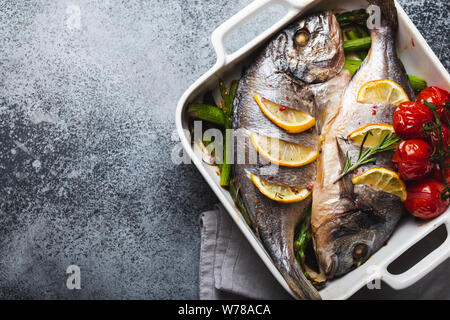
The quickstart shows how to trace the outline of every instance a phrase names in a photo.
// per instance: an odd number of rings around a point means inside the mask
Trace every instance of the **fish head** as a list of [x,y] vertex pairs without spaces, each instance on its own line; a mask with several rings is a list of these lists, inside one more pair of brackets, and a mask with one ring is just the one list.
[[336,216],[323,224],[319,229],[315,236],[316,248],[321,248],[316,251],[318,263],[321,269],[329,279],[341,276],[358,267],[365,262],[368,258],[385,244],[400,218],[404,209],[398,197],[381,191],[376,190],[368,186],[355,186],[355,191],[356,197],[355,206],[350,210]]
[[376,239],[376,229],[372,223],[375,217],[369,212],[359,211],[349,212],[327,223],[321,231],[327,233],[327,239],[317,252],[317,256],[319,264],[322,270],[328,278],[333,278],[344,274],[357,267],[368,259],[374,251],[374,243]]
[[323,11],[325,12],[316,13],[300,19],[287,27],[280,36],[278,46],[278,54],[274,62],[280,64],[284,72],[297,79],[307,83],[320,83],[332,78],[342,70],[345,60],[342,44],[340,28],[335,16],[331,11]]

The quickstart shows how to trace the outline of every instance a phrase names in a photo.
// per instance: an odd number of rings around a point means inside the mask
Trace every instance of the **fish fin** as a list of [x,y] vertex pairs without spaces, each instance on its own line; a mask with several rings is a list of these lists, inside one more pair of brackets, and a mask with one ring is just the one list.
[[368,1],[371,5],[375,5],[379,7],[380,7],[381,12],[382,16],[382,21],[384,21],[389,24],[395,29],[397,28],[398,24],[398,18],[394,0],[368,0]]
[[[354,197],[354,186],[348,174],[340,180],[341,186],[341,192],[340,197],[343,198],[353,199]],[[344,153],[343,148],[340,144],[344,144],[348,145],[349,144],[348,140],[336,137],[336,141],[338,152],[338,156],[340,164],[341,170],[342,171],[345,166],[346,153]]]

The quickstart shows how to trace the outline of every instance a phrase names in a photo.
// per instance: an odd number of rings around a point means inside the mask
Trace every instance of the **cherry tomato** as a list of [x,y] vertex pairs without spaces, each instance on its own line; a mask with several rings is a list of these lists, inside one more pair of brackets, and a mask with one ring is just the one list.
[[399,136],[404,140],[414,138],[425,138],[426,136],[423,130],[423,123],[429,122],[433,120],[433,114],[431,110],[427,107],[419,103],[415,102],[408,101],[400,104],[397,108],[394,113],[393,120],[393,126],[396,133]]
[[426,180],[413,183],[407,189],[407,198],[405,202],[405,206],[410,213],[415,216],[424,219],[429,219],[437,217],[445,211],[449,204],[449,200],[442,200],[441,193],[445,188],[444,184],[433,179],[426,179]]
[[425,141],[418,139],[412,139],[401,142],[392,158],[393,162],[396,162],[399,175],[401,179],[405,180],[414,181],[423,179],[430,173],[433,168],[433,164],[429,160],[432,151],[430,146]]
[[[419,94],[416,101],[422,104],[422,99],[430,103],[437,105],[442,105],[449,101],[450,101],[450,93],[445,90],[435,86],[433,86],[425,89]],[[446,112],[444,107],[438,107],[436,110],[439,116],[440,120],[444,123],[448,123],[446,116]]]
[[[441,128],[441,132],[443,147],[446,151],[448,148],[448,146],[450,142],[450,130],[446,125],[442,124]],[[439,145],[438,132],[434,129],[429,138],[430,141],[432,146],[438,150]]]
[[[433,167],[432,172],[430,176],[436,180],[441,182],[443,183],[444,182],[442,174],[440,168],[439,164],[435,163]],[[446,179],[447,182],[450,183],[450,167],[446,167],[445,169],[444,167],[444,172]],[[446,163],[450,163],[450,157],[447,157],[444,162]]]

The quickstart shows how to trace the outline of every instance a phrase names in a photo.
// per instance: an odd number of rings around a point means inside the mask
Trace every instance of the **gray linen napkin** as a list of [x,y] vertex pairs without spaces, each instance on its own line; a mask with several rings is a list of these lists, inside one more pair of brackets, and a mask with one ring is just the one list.
[[[265,266],[223,207],[220,203],[215,210],[202,213],[200,218],[201,226],[201,240],[199,286],[199,299],[218,299],[222,300],[231,299],[293,299],[290,295],[283,289]],[[370,290],[364,287],[351,298],[356,299],[450,299],[450,259],[449,259],[411,287],[403,290],[393,290],[386,284],[382,283],[380,290]],[[403,267],[415,264],[417,257],[435,247],[444,240],[447,235],[444,229],[430,237],[424,240],[415,247],[410,255],[406,254],[394,267],[394,271],[402,272]]]
[[215,210],[202,213],[200,218],[201,226],[201,241],[199,283],[199,296],[200,300],[213,299],[292,299],[272,275],[226,212],[222,205],[217,205]]

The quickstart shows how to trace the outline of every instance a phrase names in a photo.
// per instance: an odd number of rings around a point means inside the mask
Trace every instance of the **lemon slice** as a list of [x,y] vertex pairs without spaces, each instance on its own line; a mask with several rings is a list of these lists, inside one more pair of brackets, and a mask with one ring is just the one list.
[[253,132],[250,135],[252,143],[259,154],[272,163],[283,166],[294,167],[302,166],[310,163],[317,159],[318,155],[318,151],[304,146],[288,142],[279,139],[267,137]]
[[370,124],[362,127],[356,130],[349,134],[349,138],[357,143],[361,145],[366,134],[369,130],[372,134],[368,134],[367,138],[364,144],[365,147],[373,147],[377,146],[386,135],[394,134],[394,129],[392,125],[374,123],[376,124]]
[[369,185],[374,188],[382,191],[396,195],[400,197],[402,201],[406,201],[407,194],[405,185],[396,172],[389,170],[385,168],[372,168],[357,176],[352,179],[353,184],[364,184]]
[[357,102],[362,103],[387,103],[397,105],[401,103],[409,100],[408,96],[400,85],[393,81],[385,79],[376,80],[365,83],[360,89],[357,96]]
[[258,104],[264,114],[273,122],[278,126],[282,128],[289,133],[299,133],[307,130],[314,126],[315,122],[315,118],[306,113],[285,107],[281,106],[263,98],[259,94],[255,94],[254,98]]
[[287,203],[299,202],[305,199],[313,192],[305,188],[297,188],[284,185],[273,184],[268,182],[261,178],[251,173],[250,176],[252,181],[262,194],[271,199],[278,202]]

